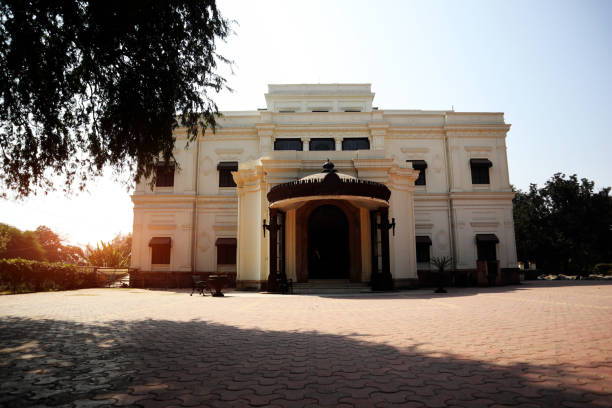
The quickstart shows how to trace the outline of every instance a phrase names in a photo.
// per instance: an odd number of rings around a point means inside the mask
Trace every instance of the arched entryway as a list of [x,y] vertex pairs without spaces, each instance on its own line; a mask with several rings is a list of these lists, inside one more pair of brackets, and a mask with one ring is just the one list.
[[[268,291],[278,290],[278,283],[287,279],[284,267],[285,258],[277,248],[293,247],[293,265],[297,282],[306,282],[310,279],[348,279],[353,282],[362,282],[366,278],[362,269],[362,256],[370,251],[362,248],[362,242],[367,236],[362,237],[362,225],[369,229],[368,215],[370,211],[380,212],[380,221],[374,224],[374,228],[383,230],[381,237],[388,237],[389,226],[387,213],[391,192],[384,184],[360,179],[335,171],[333,163],[327,161],[321,173],[316,173],[291,182],[280,184],[271,188],[267,195],[269,203],[270,223],[264,222],[264,231],[270,231]],[[372,271],[372,283],[376,274],[387,277],[387,281],[391,282],[389,262],[388,239],[382,239],[382,253],[383,263],[381,271]],[[293,230],[289,239],[294,239],[293,243],[284,241],[284,222],[277,217],[281,213],[288,213],[287,218],[293,220]]]
[[336,206],[327,204],[319,206],[310,215],[308,219],[308,279],[348,279],[350,275],[349,225],[347,218],[343,211]]

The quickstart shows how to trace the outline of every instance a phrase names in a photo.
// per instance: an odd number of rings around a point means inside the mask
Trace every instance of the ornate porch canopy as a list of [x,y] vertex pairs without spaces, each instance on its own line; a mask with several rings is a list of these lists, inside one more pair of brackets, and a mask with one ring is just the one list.
[[334,164],[328,160],[323,166],[322,172],[307,176],[301,179],[294,181],[277,185],[271,188],[267,195],[267,198],[271,206],[281,201],[299,198],[314,197],[321,198],[331,196],[342,196],[383,201],[387,206],[391,194],[390,190],[383,184],[371,181],[361,180],[355,177],[337,172],[334,168]]

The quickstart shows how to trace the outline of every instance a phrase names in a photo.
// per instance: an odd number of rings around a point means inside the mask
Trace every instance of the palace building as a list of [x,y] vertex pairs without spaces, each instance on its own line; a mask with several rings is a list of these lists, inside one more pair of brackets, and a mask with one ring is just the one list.
[[512,209],[513,194],[509,181],[505,139],[510,127],[500,113],[380,109],[372,106],[374,97],[370,84],[269,85],[264,110],[222,112],[216,132],[209,130],[187,146],[185,129],[176,129],[175,163],[160,169],[154,187],[146,179],[138,184],[132,197],[134,208],[132,265],[152,287],[154,280],[189,285],[193,274],[235,274],[237,288],[274,290],[285,278],[297,283],[329,280],[371,284],[374,288],[413,287],[427,280],[433,257],[452,257],[455,283],[484,284],[488,275],[495,275],[497,284],[506,282],[517,266]]

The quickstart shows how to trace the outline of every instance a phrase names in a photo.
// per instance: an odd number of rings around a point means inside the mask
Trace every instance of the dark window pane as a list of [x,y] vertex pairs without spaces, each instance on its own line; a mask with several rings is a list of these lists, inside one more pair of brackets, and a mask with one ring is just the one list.
[[152,264],[170,264],[170,259],[171,245],[152,245]]
[[233,171],[238,171],[238,162],[220,162],[217,167],[219,174],[219,187],[236,187],[233,177],[231,173]]
[[489,173],[489,167],[482,165],[471,165],[472,184],[490,184]]
[[342,142],[342,150],[370,150],[370,144],[368,138],[344,138]]
[[222,265],[236,265],[236,245],[217,245],[217,264]]
[[426,178],[425,169],[421,169],[419,172],[419,176],[418,177],[415,181],[415,185],[419,185],[424,186],[426,185]]
[[335,143],[334,139],[311,139],[309,146],[310,151],[331,151],[335,150]]
[[411,163],[414,170],[418,170],[419,171],[419,175],[417,179],[415,181],[415,185],[419,185],[423,186],[426,185],[426,172],[427,164],[425,160],[407,160],[407,162]]
[[287,138],[285,139],[276,139],[274,142],[274,150],[282,151],[286,150],[303,151],[303,144],[301,139],[293,138]]
[[422,263],[429,263],[430,261],[430,244],[426,243],[417,243],[416,246],[417,258],[417,262]]
[[477,252],[478,260],[485,260],[489,261],[496,260],[496,246],[495,242],[478,242],[477,245]]
[[219,187],[236,187],[236,185],[230,170],[229,170],[224,169],[219,171]]
[[156,184],[155,182],[156,187],[172,187],[174,184],[174,176],[175,166],[170,164],[167,168],[164,164],[159,164],[156,169]]

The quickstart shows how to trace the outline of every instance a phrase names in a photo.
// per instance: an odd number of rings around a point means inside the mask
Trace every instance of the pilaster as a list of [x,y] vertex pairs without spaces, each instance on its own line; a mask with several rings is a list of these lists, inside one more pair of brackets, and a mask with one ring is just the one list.
[[418,177],[418,172],[410,168],[401,168],[394,166],[389,170],[387,185],[391,191],[390,204],[390,217],[395,219],[395,233],[391,237],[391,270],[393,278],[398,286],[405,286],[413,282],[417,278],[416,248],[415,237],[414,204],[414,182]]
[[269,154],[273,149],[273,139],[275,135],[275,124],[257,124],[255,126],[259,139],[260,144],[259,149],[261,154],[264,155]]
[[237,284],[242,288],[248,288],[261,289],[261,284],[267,277],[267,235],[264,239],[262,227],[265,213],[267,209],[265,194],[267,190],[262,166],[259,165],[249,169],[240,169],[232,174],[237,185],[238,209],[237,239],[238,243],[237,254]]
[[389,123],[369,123],[368,126],[370,132],[371,144],[371,149],[373,150],[384,151],[385,147],[385,138],[387,134],[389,127]]

